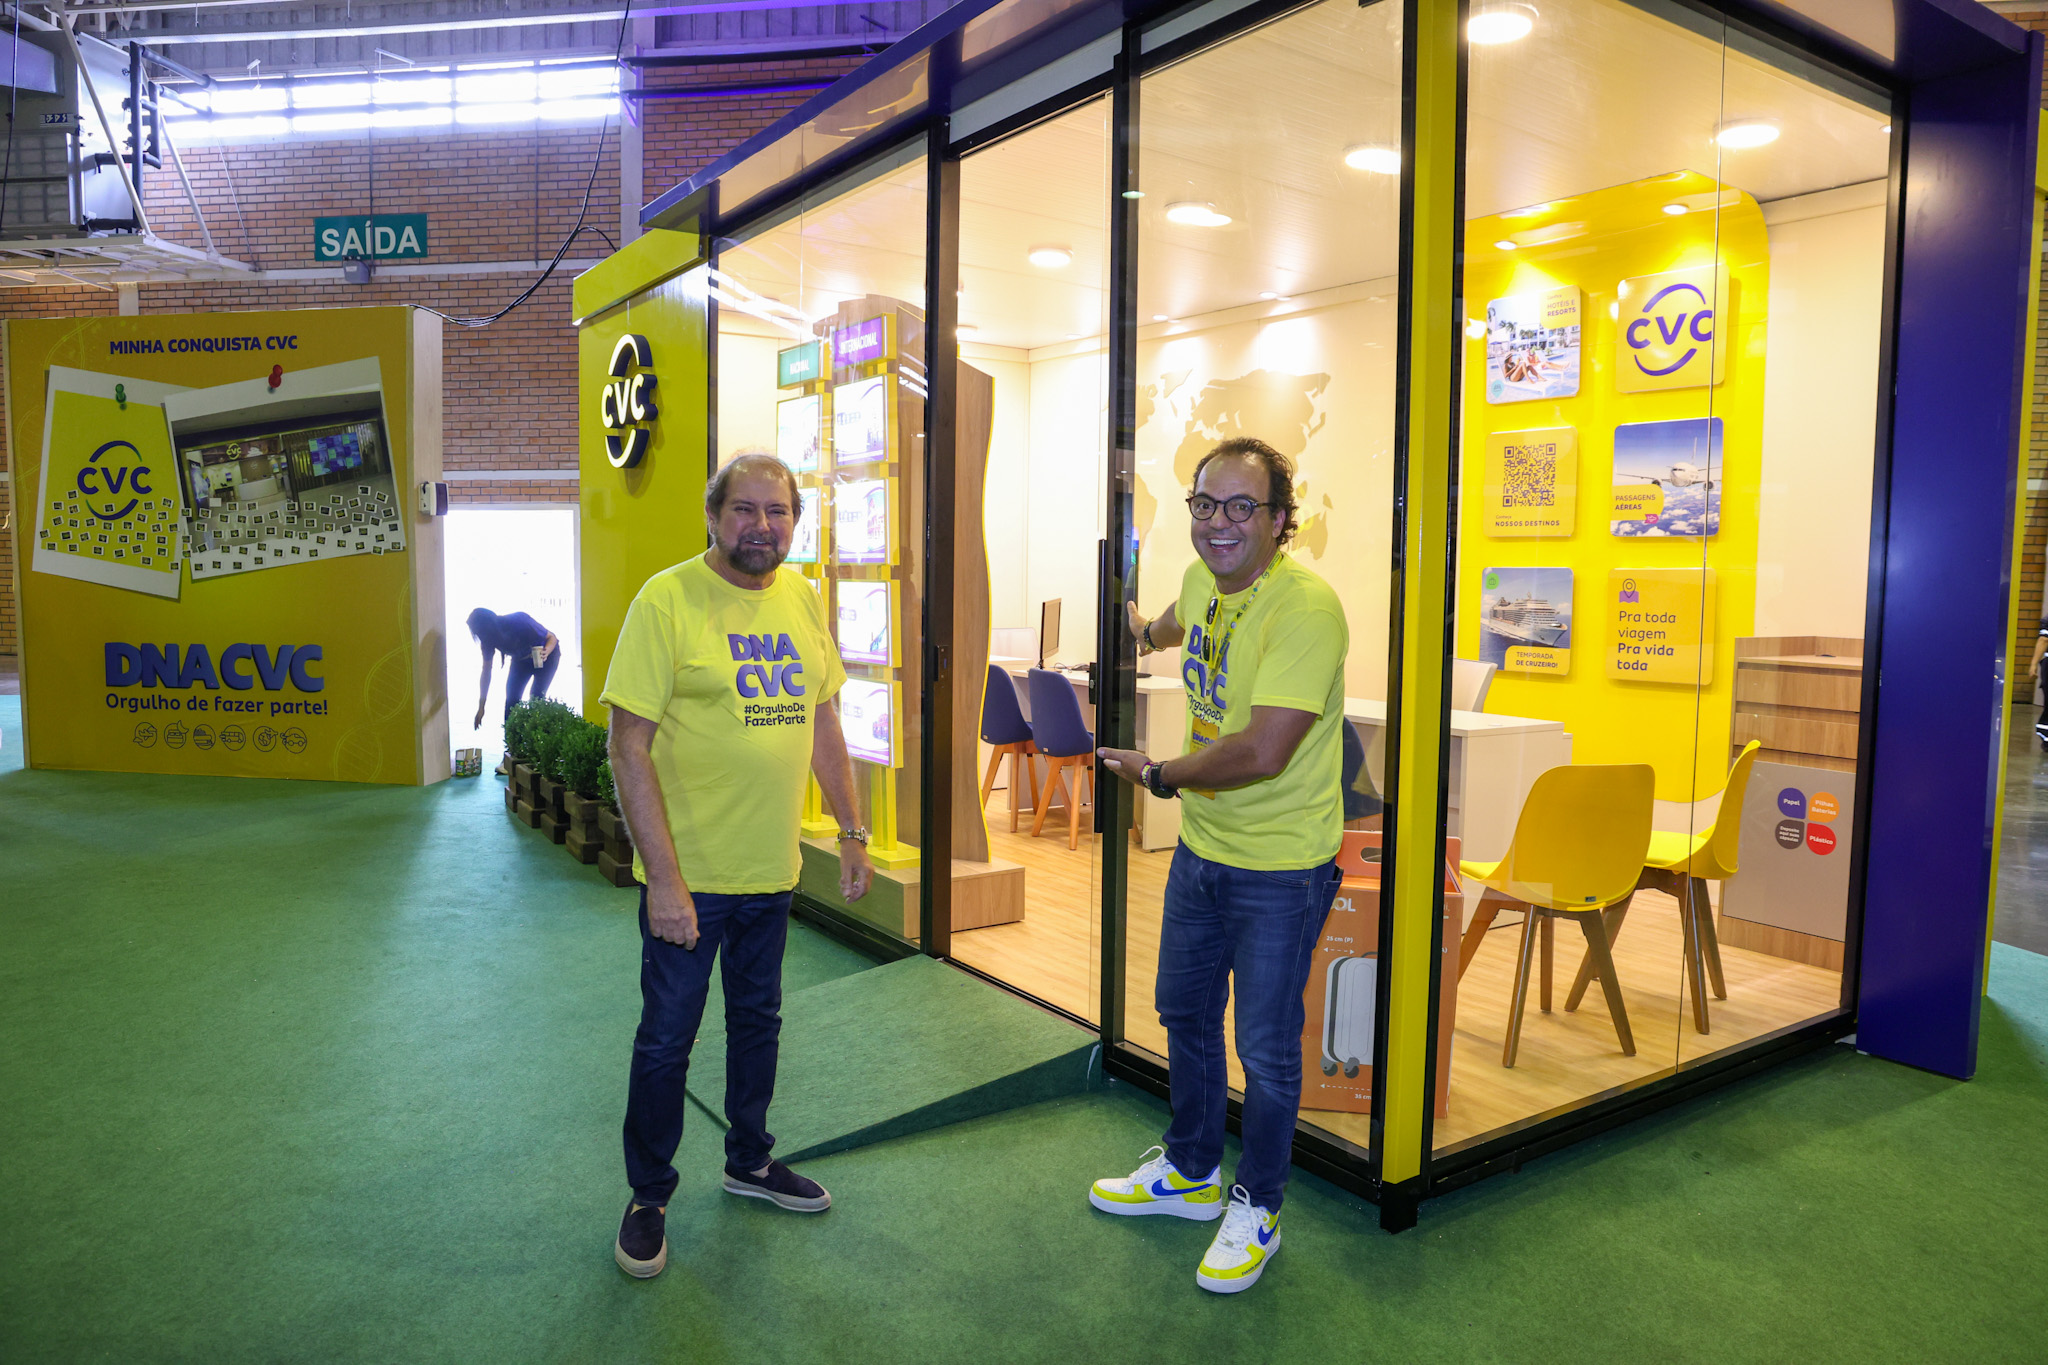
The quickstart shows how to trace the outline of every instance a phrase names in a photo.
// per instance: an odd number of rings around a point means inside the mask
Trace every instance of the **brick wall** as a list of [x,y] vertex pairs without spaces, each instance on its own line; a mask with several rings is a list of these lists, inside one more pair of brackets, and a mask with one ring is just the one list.
[[[369,212],[374,164],[375,212],[429,214],[430,262],[507,262],[550,257],[576,221],[600,136],[594,125],[232,147],[197,146],[184,151],[184,161],[220,252],[271,271],[313,267],[313,217]],[[485,328],[446,327],[444,334],[444,460],[448,470],[563,469],[576,467],[576,343],[570,322],[570,269],[563,269],[509,316]],[[279,281],[141,287],[138,303],[143,314],[413,304],[464,316],[494,312],[535,281],[537,270],[469,276],[380,277],[364,287],[319,281]],[[644,122],[643,184],[650,199],[797,107],[809,92],[649,101]],[[856,58],[654,70],[652,87],[760,84],[834,78],[859,64]],[[0,290],[0,318],[113,315],[119,310],[114,293],[90,288]],[[520,502],[575,503],[574,480],[507,480],[453,482],[452,503]],[[174,172],[168,167],[150,183],[145,205],[157,234],[187,246],[202,247],[202,237]],[[619,219],[618,127],[614,120],[590,196],[586,224],[614,237]],[[16,652],[17,616],[7,530],[0,530],[0,655]],[[586,231],[569,252],[571,259],[596,259],[609,251],[603,237]],[[0,431],[0,469],[11,458]]]
[[[2036,482],[2048,480],[2048,310],[2044,310],[2044,319],[2034,338],[2034,384],[2025,449],[2022,458],[2027,489],[2022,524],[2016,529],[2023,542],[2019,578],[2014,587],[2015,635],[2010,656],[2012,671],[2022,671],[2029,659],[2043,610],[2044,557],[2048,557],[2048,491],[2035,491]],[[2048,3],[2038,12],[2004,16],[2030,30],[2048,32]],[[2048,304],[2048,261],[2042,261],[2041,295]],[[2032,699],[2026,681],[2020,680],[2017,695],[2022,702]],[[2048,76],[2044,76],[2043,104],[2048,107]]]

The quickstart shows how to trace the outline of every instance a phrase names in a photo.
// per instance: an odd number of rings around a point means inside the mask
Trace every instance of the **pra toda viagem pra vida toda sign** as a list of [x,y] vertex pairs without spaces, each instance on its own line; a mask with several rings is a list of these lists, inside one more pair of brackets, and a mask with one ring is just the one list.
[[599,415],[608,459],[615,468],[630,468],[639,464],[650,443],[657,411],[651,397],[657,381],[651,370],[651,349],[645,335],[628,333],[621,336],[613,348],[605,380],[599,392]]

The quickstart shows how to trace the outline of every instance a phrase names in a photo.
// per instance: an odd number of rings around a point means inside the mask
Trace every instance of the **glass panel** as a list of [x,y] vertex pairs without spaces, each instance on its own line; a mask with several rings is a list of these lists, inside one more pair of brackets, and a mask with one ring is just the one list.
[[777,455],[796,472],[803,505],[788,564],[821,597],[849,678],[838,701],[877,874],[868,897],[849,905],[839,897],[833,820],[813,782],[803,826],[803,894],[910,941],[919,937],[920,726],[924,499],[926,165],[918,158],[898,162],[855,188],[802,204],[794,215],[721,252],[710,274],[717,311],[716,448],[719,463],[753,451]]
[[1098,541],[1105,525],[1109,157],[1109,102],[1099,99],[963,160],[961,171],[960,413],[956,474],[969,515],[956,528],[956,667],[978,678],[961,709],[980,726],[955,753],[956,780],[975,790],[979,804],[956,816],[960,859],[989,864],[987,893],[955,897],[953,956],[1072,1014],[1094,1021],[1100,1014],[1100,884],[1092,802]]
[[[1341,816],[1357,845],[1376,844],[1385,736],[1400,156],[1400,7],[1329,0],[1146,76],[1140,88],[1139,337],[1135,524],[1140,540],[1138,605],[1147,618],[1162,615],[1189,583],[1201,590],[1192,612],[1203,617],[1210,596],[1196,559],[1229,556],[1228,544],[1200,543],[1186,503],[1201,458],[1225,439],[1257,437],[1293,462],[1297,524],[1283,555],[1334,589],[1349,631],[1341,682],[1343,723],[1311,732],[1292,762],[1325,762],[1344,782]],[[1303,1001],[1301,1122],[1363,1147],[1368,1143],[1377,933],[1377,883],[1360,876],[1343,887],[1311,963]],[[1143,796],[1129,876],[1125,1014],[1131,1043],[1165,1056],[1169,1042],[1155,1004],[1168,869],[1183,833],[1236,865],[1295,870],[1327,858],[1321,813],[1254,836],[1261,852],[1229,851],[1210,841],[1209,798],[1190,791],[1178,802]],[[1226,665],[1212,694],[1193,631],[1185,645],[1141,660],[1140,724],[1149,755],[1166,759],[1187,750],[1194,711],[1220,708],[1222,735],[1244,728],[1253,698],[1230,690]],[[1241,675],[1280,648],[1282,632],[1236,637],[1220,604],[1216,654],[1228,633]],[[1244,1087],[1233,1020],[1225,1019],[1226,1068],[1234,1092]],[[1336,678],[1307,681],[1327,717]],[[1268,676],[1252,685],[1266,696],[1282,684]],[[1224,510],[1202,526],[1229,525]],[[1183,689],[1186,672],[1205,695]]]
[[[1463,865],[1462,935],[1447,970],[1436,1145],[1451,1148],[1563,1111],[1838,1009],[1847,891],[1847,827],[1857,723],[1874,433],[1889,116],[1727,43],[1719,25],[1693,17],[1685,28],[1618,0],[1492,6],[1471,21],[1466,316],[1449,827]],[[1749,738],[1799,770],[1736,764]]]

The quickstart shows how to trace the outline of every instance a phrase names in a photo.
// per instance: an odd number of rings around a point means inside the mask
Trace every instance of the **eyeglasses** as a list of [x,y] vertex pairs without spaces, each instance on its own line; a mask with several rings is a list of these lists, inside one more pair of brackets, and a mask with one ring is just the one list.
[[1186,503],[1193,519],[1198,522],[1211,520],[1220,506],[1230,522],[1241,524],[1247,522],[1261,508],[1274,508],[1276,504],[1266,501],[1259,501],[1246,496],[1235,497],[1223,502],[1205,495],[1193,494],[1186,497]]

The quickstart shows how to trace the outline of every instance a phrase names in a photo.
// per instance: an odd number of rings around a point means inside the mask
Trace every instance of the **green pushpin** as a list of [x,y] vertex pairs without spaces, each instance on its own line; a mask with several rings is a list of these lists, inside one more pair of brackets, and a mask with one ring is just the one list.
[[125,385],[117,383],[115,391],[115,398],[120,409],[124,412],[127,405],[127,400],[125,390]]

